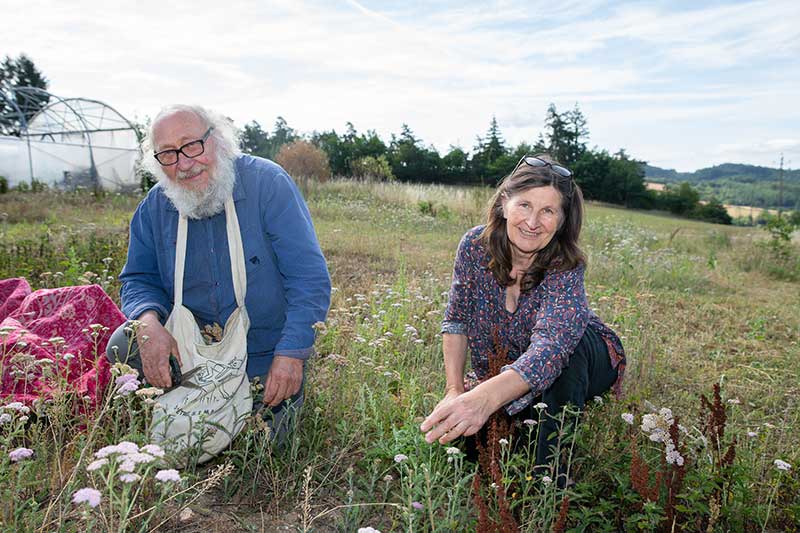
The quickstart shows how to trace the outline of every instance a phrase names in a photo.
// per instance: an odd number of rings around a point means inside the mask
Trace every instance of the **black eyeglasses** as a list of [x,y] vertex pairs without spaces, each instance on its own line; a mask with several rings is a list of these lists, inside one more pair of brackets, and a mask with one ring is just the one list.
[[518,162],[515,171],[523,162],[528,165],[535,168],[546,167],[550,167],[554,172],[560,176],[567,178],[572,177],[572,172],[567,168],[557,164],[553,164],[538,157],[526,155]]
[[204,144],[214,127],[210,127],[200,139],[187,143],[176,149],[168,149],[154,154],[155,159],[163,166],[169,166],[177,164],[179,159],[179,154],[183,154],[186,158],[194,158],[204,154]]

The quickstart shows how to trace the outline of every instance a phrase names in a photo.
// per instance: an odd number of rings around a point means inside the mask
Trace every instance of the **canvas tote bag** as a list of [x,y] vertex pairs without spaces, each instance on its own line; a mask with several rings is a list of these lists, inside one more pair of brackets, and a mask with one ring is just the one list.
[[151,435],[153,442],[161,444],[170,451],[179,453],[198,444],[203,448],[198,462],[205,462],[228,446],[235,435],[243,428],[245,418],[251,414],[252,404],[249,382],[246,374],[247,352],[247,337],[250,321],[244,304],[247,286],[243,247],[239,225],[232,196],[225,203],[226,225],[234,289],[237,307],[225,323],[223,339],[207,346],[191,311],[182,305],[184,268],[188,227],[187,218],[180,216],[178,227],[175,269],[174,307],[165,326],[175,339],[179,347],[184,374],[198,367],[202,367],[183,384],[159,397],[154,411]]

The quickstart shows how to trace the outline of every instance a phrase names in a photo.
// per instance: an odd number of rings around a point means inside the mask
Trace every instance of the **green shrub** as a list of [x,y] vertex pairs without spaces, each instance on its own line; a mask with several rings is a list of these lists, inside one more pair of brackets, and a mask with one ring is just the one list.
[[354,177],[371,181],[394,181],[396,178],[392,172],[390,163],[383,154],[377,157],[369,156],[362,157],[356,160],[351,163],[352,172]]

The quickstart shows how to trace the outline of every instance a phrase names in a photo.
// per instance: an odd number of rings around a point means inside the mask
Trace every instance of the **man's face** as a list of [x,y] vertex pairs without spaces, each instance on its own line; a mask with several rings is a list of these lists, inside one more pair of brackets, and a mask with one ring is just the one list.
[[[206,189],[211,181],[216,164],[215,148],[213,138],[209,137],[205,142],[205,148],[202,154],[193,158],[188,158],[182,153],[178,153],[178,161],[175,165],[160,166],[169,180],[185,189],[195,191],[202,191]],[[177,149],[188,143],[202,138],[208,128],[198,116],[191,112],[181,111],[164,117],[154,125],[153,134],[153,144],[156,153],[164,150]]]

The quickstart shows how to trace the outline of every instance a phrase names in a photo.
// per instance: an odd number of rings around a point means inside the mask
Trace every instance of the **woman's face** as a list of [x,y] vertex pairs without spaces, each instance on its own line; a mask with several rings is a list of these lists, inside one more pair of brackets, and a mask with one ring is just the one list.
[[507,222],[506,227],[507,235],[515,255],[530,256],[548,245],[557,231],[564,216],[561,204],[561,195],[553,186],[535,187],[519,192],[503,201],[503,212]]

